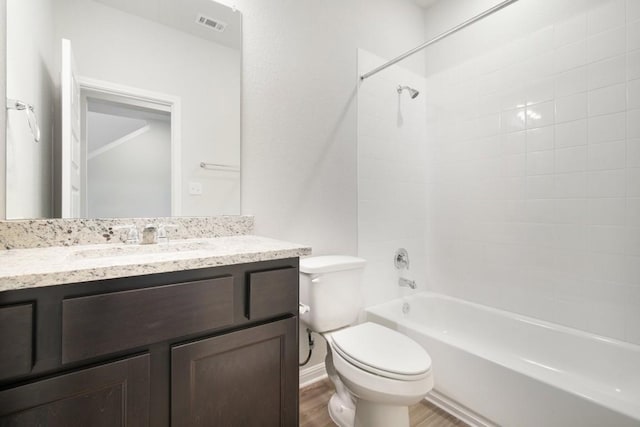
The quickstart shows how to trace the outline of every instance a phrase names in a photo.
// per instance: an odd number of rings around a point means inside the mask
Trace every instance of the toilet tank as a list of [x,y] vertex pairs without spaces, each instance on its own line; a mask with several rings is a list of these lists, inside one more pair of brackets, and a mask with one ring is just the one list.
[[361,290],[361,279],[366,260],[351,256],[319,256],[300,259],[300,302],[310,307],[309,311],[300,316],[303,322],[307,324],[309,328],[316,332],[322,333],[350,325],[356,321],[362,305]]

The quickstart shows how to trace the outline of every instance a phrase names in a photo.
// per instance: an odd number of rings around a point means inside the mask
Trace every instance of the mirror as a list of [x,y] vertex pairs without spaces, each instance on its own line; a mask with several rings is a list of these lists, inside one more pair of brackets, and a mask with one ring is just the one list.
[[[240,114],[242,20],[239,11],[210,0],[7,0],[7,34],[6,219],[100,217],[208,216],[240,214]],[[39,142],[34,141],[39,130]]]

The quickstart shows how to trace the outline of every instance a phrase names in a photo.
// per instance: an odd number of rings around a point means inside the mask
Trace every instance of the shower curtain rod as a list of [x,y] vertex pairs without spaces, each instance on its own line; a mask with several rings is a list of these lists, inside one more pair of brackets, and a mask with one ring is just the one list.
[[448,30],[440,34],[434,38],[411,50],[399,56],[376,68],[371,71],[360,76],[361,81],[385,69],[431,45],[451,35],[476,22],[492,14],[519,0],[506,0],[487,10]]

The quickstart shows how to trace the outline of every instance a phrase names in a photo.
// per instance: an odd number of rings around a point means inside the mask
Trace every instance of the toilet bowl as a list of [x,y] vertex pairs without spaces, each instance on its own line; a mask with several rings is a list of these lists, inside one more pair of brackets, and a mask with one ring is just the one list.
[[433,380],[430,357],[422,347],[410,338],[396,331],[374,323],[367,322],[354,326],[361,304],[359,304],[360,273],[366,262],[361,258],[341,256],[303,258],[300,263],[300,301],[310,307],[310,312],[301,315],[303,322],[326,339],[328,348],[325,366],[329,377],[336,387],[336,393],[330,398],[329,411],[332,420],[341,427],[398,427],[409,426],[408,406],[420,402],[433,387]]

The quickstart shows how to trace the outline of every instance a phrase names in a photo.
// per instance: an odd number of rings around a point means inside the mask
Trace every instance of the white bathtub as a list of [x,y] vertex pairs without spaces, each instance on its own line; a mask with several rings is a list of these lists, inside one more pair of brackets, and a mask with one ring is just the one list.
[[[640,426],[640,347],[546,322],[437,294],[421,293],[366,309],[366,319],[394,328],[416,340],[430,353],[436,388],[429,399],[453,411],[472,424],[495,424],[503,426],[580,426],[609,427]],[[409,313],[403,314],[403,303],[409,303]]]

